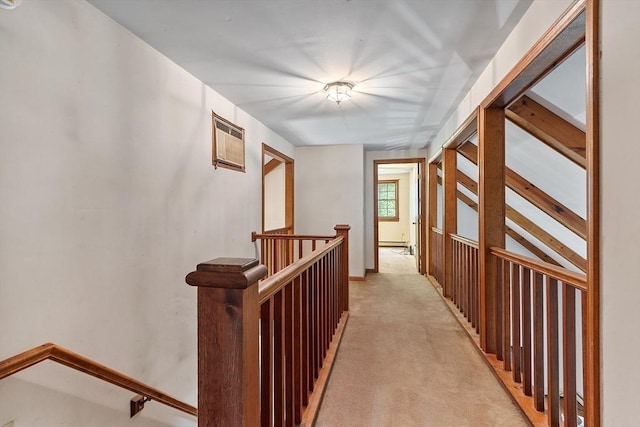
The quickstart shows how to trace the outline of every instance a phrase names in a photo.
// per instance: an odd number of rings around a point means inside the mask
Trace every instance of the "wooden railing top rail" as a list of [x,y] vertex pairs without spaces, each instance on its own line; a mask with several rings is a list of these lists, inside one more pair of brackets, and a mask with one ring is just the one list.
[[432,231],[437,233],[442,234],[442,230],[436,227],[432,227]]
[[273,229],[269,230],[265,230],[262,234],[288,234],[289,231],[293,231],[291,227],[283,227],[281,228]]
[[280,289],[294,278],[299,275],[315,262],[343,242],[344,238],[334,236],[330,242],[312,252],[306,256],[298,260],[271,276],[260,282],[258,293],[258,303],[261,304],[265,302],[272,296],[277,293]]
[[253,243],[258,239],[266,239],[289,240],[331,240],[337,237],[334,235],[324,236],[326,235],[306,235],[284,234],[260,234],[252,231],[251,238]]
[[4,360],[0,361],[0,380],[41,362],[45,360],[51,360],[120,387],[191,415],[197,416],[197,409],[137,380],[82,356],[62,347],[52,343],[47,343]]
[[535,271],[557,279],[565,283],[569,284],[578,289],[585,291],[587,290],[586,279],[586,275],[582,273],[574,272],[555,265],[516,254],[497,247],[492,247],[490,250],[491,254],[499,258],[516,263]]
[[450,234],[451,239],[467,245],[473,247],[477,249],[479,248],[478,242],[469,239],[455,234]]

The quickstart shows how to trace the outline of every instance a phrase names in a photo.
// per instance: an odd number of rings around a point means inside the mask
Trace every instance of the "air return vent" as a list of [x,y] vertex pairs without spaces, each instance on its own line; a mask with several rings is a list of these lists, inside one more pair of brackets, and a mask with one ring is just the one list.
[[217,168],[218,166],[240,171],[245,171],[244,130],[219,116],[213,113],[213,154],[212,163]]

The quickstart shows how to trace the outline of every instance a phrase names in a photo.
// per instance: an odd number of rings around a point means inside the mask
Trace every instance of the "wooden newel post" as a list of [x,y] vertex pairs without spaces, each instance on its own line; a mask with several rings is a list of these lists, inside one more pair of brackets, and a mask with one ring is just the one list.
[[341,262],[342,264],[342,276],[343,284],[342,288],[343,294],[342,293],[343,301],[343,311],[349,311],[349,241],[349,231],[351,227],[348,225],[336,225],[334,228],[338,237],[343,237],[342,258]]
[[196,270],[186,276],[187,284],[198,287],[198,426],[244,426],[251,427],[259,425],[260,419],[259,326],[258,281],[266,275],[267,269],[255,259],[237,258],[219,258],[199,264]]

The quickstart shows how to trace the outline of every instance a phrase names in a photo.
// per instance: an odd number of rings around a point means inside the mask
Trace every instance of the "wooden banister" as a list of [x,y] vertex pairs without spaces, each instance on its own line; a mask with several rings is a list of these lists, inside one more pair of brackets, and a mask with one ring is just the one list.
[[460,242],[477,249],[478,247],[478,242],[476,241],[471,240],[455,234],[451,234],[450,236],[452,240]]
[[576,288],[585,291],[587,290],[586,279],[586,275],[581,273],[571,271],[558,266],[513,253],[497,247],[490,247],[491,254],[497,257],[520,265],[571,285]]
[[301,235],[283,234],[269,233],[263,234],[252,232],[252,241],[255,241],[259,239],[289,240],[327,240],[331,240],[335,238],[335,235]]
[[[50,360],[110,383],[117,386],[139,394],[146,398],[163,404],[191,415],[197,416],[197,409],[133,378],[119,372],[53,343],[47,343],[0,361],[0,380],[19,372],[45,360]],[[135,415],[132,410],[131,416]]]
[[300,259],[281,270],[276,274],[265,279],[259,284],[258,297],[258,303],[262,304],[276,293],[281,290],[282,287],[288,283],[314,263],[318,259],[338,246],[343,242],[343,237],[335,238],[323,247],[315,251],[312,257],[310,256]]

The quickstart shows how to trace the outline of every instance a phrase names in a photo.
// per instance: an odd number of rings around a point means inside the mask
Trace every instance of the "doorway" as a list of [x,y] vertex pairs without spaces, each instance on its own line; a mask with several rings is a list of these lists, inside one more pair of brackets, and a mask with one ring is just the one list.
[[271,233],[284,234],[293,234],[294,228],[294,160],[263,143],[262,150],[262,231]]
[[424,158],[374,160],[373,171],[374,193],[374,272],[380,272],[380,263],[381,251],[385,251],[383,255],[393,257],[387,259],[394,260],[396,266],[408,265],[402,260],[396,257],[401,254],[404,258],[410,257],[415,268],[420,274],[426,274],[426,232],[424,224],[426,224],[426,204],[425,167],[426,163]]

